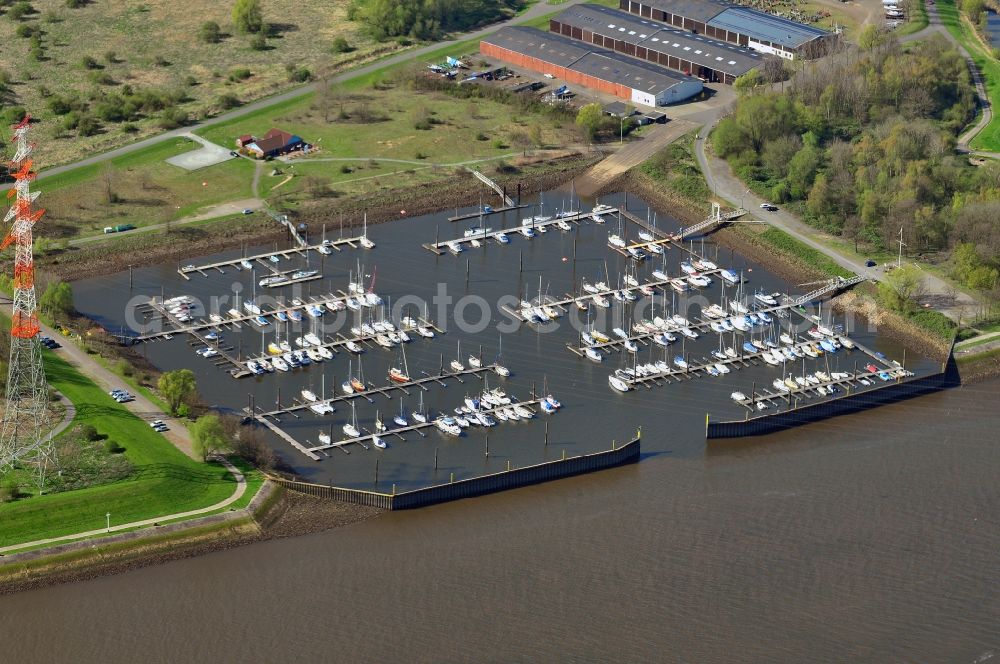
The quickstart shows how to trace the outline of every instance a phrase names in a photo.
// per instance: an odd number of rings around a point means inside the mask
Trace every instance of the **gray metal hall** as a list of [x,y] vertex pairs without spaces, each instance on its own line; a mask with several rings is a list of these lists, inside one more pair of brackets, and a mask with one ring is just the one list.
[[620,10],[586,4],[568,8],[550,21],[550,31],[631,56],[699,78],[706,82],[719,82],[731,85],[737,77],[759,66],[764,57],[752,50],[636,16]]
[[822,54],[831,43],[839,39],[839,35],[811,26],[722,0],[620,0],[620,8],[630,13],[713,38],[746,47],[762,53],[771,54],[787,59],[815,57]]

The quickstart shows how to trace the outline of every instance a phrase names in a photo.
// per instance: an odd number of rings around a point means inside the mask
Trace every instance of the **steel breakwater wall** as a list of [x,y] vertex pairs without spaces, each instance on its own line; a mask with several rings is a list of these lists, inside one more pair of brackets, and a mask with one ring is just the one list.
[[287,489],[323,498],[370,506],[387,510],[409,509],[516,488],[614,467],[638,461],[640,454],[640,435],[631,441],[605,451],[565,458],[483,476],[475,477],[400,493],[385,493],[327,486],[278,478],[269,478]]
[[713,422],[706,416],[706,439],[733,438],[768,434],[837,416],[861,411],[888,403],[893,403],[956,386],[961,383],[954,357],[950,352],[940,371],[933,374],[883,386],[877,389],[851,393],[829,400],[800,406],[796,409],[740,420]]

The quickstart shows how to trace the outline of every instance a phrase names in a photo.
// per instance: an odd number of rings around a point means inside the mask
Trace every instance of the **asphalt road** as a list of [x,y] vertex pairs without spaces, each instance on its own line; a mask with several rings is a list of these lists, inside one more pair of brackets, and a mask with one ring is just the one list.
[[[200,129],[229,121],[284,102],[302,97],[314,91],[319,83],[313,83],[291,89],[285,92],[250,103],[223,114],[172,130],[102,153],[78,161],[44,170],[39,173],[38,179],[43,179],[81,167],[96,164],[152,146],[173,138],[184,136]],[[519,24],[545,14],[586,1],[582,0],[566,0],[555,5],[549,5],[550,0],[541,0],[522,14],[477,30],[457,35],[454,39],[437,42],[385,58],[339,74],[328,79],[328,83],[341,83],[377,71],[386,67],[417,59],[423,55],[458,42],[483,37],[505,26]],[[0,186],[0,191],[11,188],[9,183]]]

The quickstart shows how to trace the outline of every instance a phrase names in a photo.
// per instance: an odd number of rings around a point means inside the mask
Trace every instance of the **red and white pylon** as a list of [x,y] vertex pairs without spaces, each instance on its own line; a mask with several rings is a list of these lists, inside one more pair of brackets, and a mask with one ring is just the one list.
[[9,367],[5,408],[0,436],[0,473],[18,463],[36,465],[40,486],[44,483],[45,474],[53,460],[51,435],[47,431],[47,415],[48,393],[42,361],[34,277],[33,246],[33,227],[45,210],[32,207],[39,192],[31,192],[30,185],[36,175],[32,170],[31,154],[34,146],[29,141],[30,116],[13,126],[15,153],[9,168],[15,180],[15,185],[6,196],[12,201],[3,221],[12,225],[0,245],[0,250],[15,247],[13,284],[14,290]]

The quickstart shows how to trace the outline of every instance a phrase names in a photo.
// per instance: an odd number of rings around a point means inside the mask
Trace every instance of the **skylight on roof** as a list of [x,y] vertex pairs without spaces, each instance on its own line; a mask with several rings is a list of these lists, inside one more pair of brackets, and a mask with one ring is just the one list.
[[700,54],[698,55],[702,54],[702,49],[701,51],[700,49],[695,51],[695,54]]
[[727,62],[729,63],[727,64],[731,65],[735,65],[736,63],[736,62],[731,60]]
[[715,57],[716,61],[721,61],[724,59],[720,56]]

